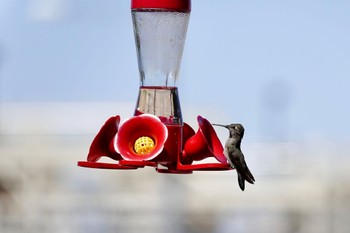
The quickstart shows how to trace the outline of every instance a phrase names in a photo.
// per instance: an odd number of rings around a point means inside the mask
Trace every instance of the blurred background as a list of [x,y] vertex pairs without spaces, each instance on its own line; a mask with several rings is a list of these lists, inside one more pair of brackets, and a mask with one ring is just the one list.
[[[305,0],[285,1],[270,0],[262,1],[226,1],[192,0],[192,10],[178,84],[184,120],[197,130],[196,116],[201,115],[214,123],[228,124],[234,122],[242,123],[246,130],[242,147],[248,164],[256,179],[256,185],[247,185],[245,192],[239,190],[235,172],[197,172],[191,175],[170,175],[158,174],[151,168],[128,171],[87,169],[75,166],[78,160],[85,160],[92,139],[108,117],[119,114],[125,119],[133,114],[139,87],[139,80],[129,0],[0,0],[0,233],[35,232],[187,232],[191,233],[266,232],[347,232],[350,227],[350,145],[350,109],[350,2],[346,0],[328,1]],[[223,144],[228,135],[224,129],[216,129]]]

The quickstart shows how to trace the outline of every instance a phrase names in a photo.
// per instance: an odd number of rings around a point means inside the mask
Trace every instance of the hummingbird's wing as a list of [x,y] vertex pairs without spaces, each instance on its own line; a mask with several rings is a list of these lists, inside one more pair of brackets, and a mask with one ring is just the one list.
[[235,168],[240,175],[248,182],[252,184],[253,184],[255,180],[253,176],[248,168],[246,163],[244,157],[243,153],[237,148],[233,146],[227,146],[227,155],[230,162]]
[[242,155],[240,158],[241,158],[241,162],[244,173],[242,175],[245,179],[248,182],[252,184],[254,184],[255,179],[249,169],[245,161],[243,153],[241,151]]
[[254,182],[255,182],[255,178],[254,177],[247,166],[246,167],[246,173],[249,178]]

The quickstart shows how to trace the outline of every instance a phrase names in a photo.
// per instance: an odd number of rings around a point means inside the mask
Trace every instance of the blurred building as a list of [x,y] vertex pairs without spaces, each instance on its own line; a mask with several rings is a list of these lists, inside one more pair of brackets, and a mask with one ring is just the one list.
[[90,169],[76,166],[77,161],[85,159],[90,142],[105,119],[118,109],[122,112],[127,112],[128,104],[108,103],[71,103],[29,104],[1,104],[0,179],[0,233],[33,232],[158,232],[207,232],[215,233],[238,232],[303,232],[312,233],[347,232],[349,228],[350,202],[349,149],[345,146],[326,143],[242,143],[247,160],[257,180],[256,185],[247,185],[247,189],[243,192],[239,189],[235,172],[196,172],[191,175],[174,175],[158,174],[151,168],[126,171]]

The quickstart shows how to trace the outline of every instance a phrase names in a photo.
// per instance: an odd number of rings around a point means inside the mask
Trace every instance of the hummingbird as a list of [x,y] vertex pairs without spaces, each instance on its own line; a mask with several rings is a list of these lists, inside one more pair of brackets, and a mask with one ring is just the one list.
[[244,157],[244,155],[241,150],[241,142],[244,135],[244,129],[243,125],[239,124],[222,125],[218,124],[213,124],[213,125],[227,128],[229,131],[229,137],[226,142],[225,145],[224,153],[231,167],[236,169],[238,177],[238,183],[241,190],[244,191],[245,187],[245,181],[250,182],[248,183],[254,184],[255,180],[246,163]]

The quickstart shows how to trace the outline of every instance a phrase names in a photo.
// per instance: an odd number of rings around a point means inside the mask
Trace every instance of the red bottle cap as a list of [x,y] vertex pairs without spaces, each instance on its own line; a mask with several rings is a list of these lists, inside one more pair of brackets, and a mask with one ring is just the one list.
[[182,12],[190,12],[191,10],[191,0],[131,0],[131,9],[143,9],[147,8],[147,9],[151,8],[156,9],[167,9]]

